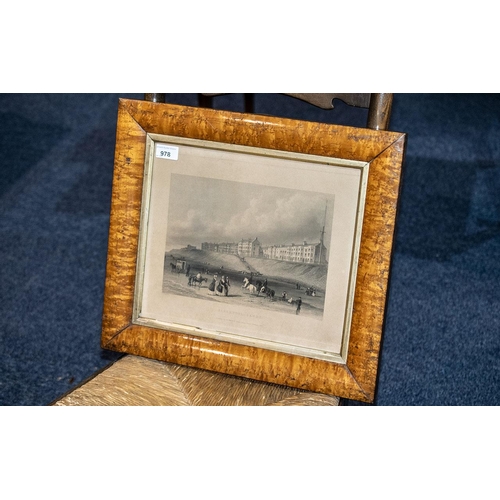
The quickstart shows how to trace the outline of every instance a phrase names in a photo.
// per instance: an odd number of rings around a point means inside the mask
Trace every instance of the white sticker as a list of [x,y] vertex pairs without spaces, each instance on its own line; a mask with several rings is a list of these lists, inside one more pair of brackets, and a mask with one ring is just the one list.
[[156,147],[156,157],[171,160],[178,160],[179,148],[179,147],[162,144],[157,144]]

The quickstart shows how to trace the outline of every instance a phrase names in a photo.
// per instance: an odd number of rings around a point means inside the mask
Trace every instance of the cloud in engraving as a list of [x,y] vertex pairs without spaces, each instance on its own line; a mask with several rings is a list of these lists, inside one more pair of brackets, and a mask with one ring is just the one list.
[[167,230],[167,248],[176,248],[190,244],[200,247],[201,242],[236,242],[242,239],[258,237],[263,245],[300,243],[304,241],[318,242],[324,222],[325,209],[327,196],[303,191],[218,180],[177,175],[173,176]]

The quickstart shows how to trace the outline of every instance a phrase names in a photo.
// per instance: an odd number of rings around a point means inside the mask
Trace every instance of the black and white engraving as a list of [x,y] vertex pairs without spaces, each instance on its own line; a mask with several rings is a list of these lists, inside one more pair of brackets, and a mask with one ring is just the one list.
[[271,310],[291,314],[321,318],[324,310],[328,265],[328,250],[330,245],[334,200],[334,196],[286,188],[177,174],[172,174],[171,181],[164,263],[163,292],[177,295]]

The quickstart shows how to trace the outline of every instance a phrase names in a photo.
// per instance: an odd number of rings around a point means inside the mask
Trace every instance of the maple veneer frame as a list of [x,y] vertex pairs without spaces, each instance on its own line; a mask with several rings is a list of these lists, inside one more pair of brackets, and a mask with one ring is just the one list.
[[[367,402],[374,401],[399,193],[406,140],[406,134],[255,115],[132,100],[120,99],[119,103],[103,316],[101,346],[106,349],[291,387]],[[155,328],[132,323],[139,242],[147,134],[157,134],[322,156],[369,163],[369,170],[350,333],[346,363],[338,363]]]

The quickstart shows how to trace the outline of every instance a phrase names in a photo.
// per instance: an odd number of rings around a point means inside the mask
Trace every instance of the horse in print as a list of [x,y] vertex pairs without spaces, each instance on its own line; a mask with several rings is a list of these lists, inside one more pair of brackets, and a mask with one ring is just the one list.
[[202,283],[208,281],[208,279],[204,277],[202,277],[201,273],[196,274],[198,275],[190,275],[188,281],[188,285],[190,286],[194,286],[198,285],[199,288],[201,288]]
[[275,290],[274,290],[267,286],[262,286],[258,291],[258,295],[262,294],[264,295],[272,301],[274,299],[275,295]]

